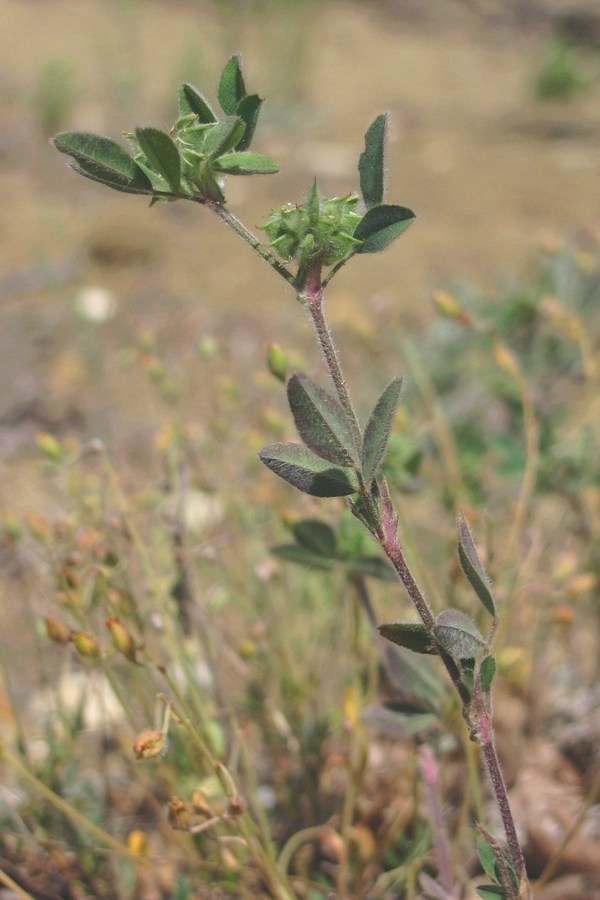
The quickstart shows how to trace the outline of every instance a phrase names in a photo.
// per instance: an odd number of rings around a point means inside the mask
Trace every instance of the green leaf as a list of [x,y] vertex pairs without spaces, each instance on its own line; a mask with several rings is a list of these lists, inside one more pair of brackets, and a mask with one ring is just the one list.
[[152,193],[152,187],[148,188],[143,188],[139,187],[133,182],[118,176],[112,176],[106,175],[103,169],[93,164],[79,164],[75,162],[71,162],[67,164],[73,171],[91,180],[124,193],[142,195],[147,195]]
[[295,374],[288,381],[288,399],[298,432],[306,445],[323,459],[341,466],[351,467],[358,464],[358,455],[348,417],[341,405],[334,397],[314,383],[307,375]]
[[362,458],[363,476],[367,484],[371,483],[384,457],[400,397],[402,385],[402,378],[395,378],[382,393],[370,417],[365,431]]
[[490,583],[478,555],[470,528],[463,514],[459,512],[458,521],[458,549],[461,565],[464,572],[475,592],[488,612],[495,617],[496,613],[495,603]]
[[496,853],[493,847],[484,835],[480,834],[477,841],[477,852],[482,866],[485,872],[492,878],[496,878],[496,863],[497,865]]
[[496,659],[490,655],[484,658],[480,666],[479,673],[481,688],[485,694],[490,691],[491,686],[496,670]]
[[390,583],[398,583],[398,576],[392,565],[383,558],[375,556],[358,556],[347,560],[350,570],[351,575],[361,575],[375,578]]
[[358,486],[352,474],[343,469],[332,466],[301,445],[292,443],[276,443],[264,448],[259,455],[262,462],[277,475],[301,491],[310,495],[320,497],[332,497],[345,496],[357,491]]
[[287,561],[303,565],[307,567],[323,570],[330,570],[333,565],[333,561],[324,556],[319,553],[313,552],[306,548],[295,544],[288,544],[284,545],[278,545],[271,548],[271,553],[276,556],[284,559]]
[[429,635],[425,626],[419,623],[392,623],[379,626],[378,629],[380,635],[393,643],[417,653],[434,655],[438,653],[437,649],[433,646]]
[[211,123],[217,121],[216,117],[207,101],[201,93],[192,85],[188,83],[185,83],[180,86],[179,93],[179,106],[181,117],[194,113],[201,124]]
[[207,131],[203,146],[203,151],[209,159],[213,159],[223,154],[232,149],[237,145],[244,133],[245,126],[242,120],[236,116],[230,116],[213,126]]
[[481,885],[476,888],[477,892],[482,900],[498,900],[498,898],[502,898],[506,900],[507,896],[505,889],[497,885]]
[[313,230],[317,229],[319,225],[321,206],[321,195],[315,178],[313,181],[306,197],[305,206],[308,216],[309,224]]
[[251,94],[243,97],[238,104],[236,110],[237,115],[243,120],[246,127],[243,137],[238,145],[238,149],[242,151],[246,150],[251,144],[256,126],[259,113],[263,101],[257,94]]
[[239,152],[235,151],[221,155],[215,161],[213,165],[214,170],[228,174],[237,175],[272,174],[279,172],[279,167],[277,163],[265,155],[253,152]]
[[385,147],[388,119],[387,114],[382,114],[375,119],[365,134],[365,150],[360,156],[358,165],[361,193],[367,209],[382,203],[385,184]]
[[115,189],[131,193],[151,193],[152,187],[148,178],[124,148],[114,140],[103,136],[85,132],[64,132],[55,136],[52,143],[59,151],[72,157],[78,166],[70,166],[77,172]]
[[409,209],[400,206],[390,205],[381,205],[370,208],[359,222],[353,237],[364,242],[356,249],[356,254],[373,253],[382,251],[408,228],[416,218],[415,214]]
[[242,73],[240,55],[233,55],[225,66],[221,75],[218,91],[218,99],[224,113],[229,116],[233,116],[237,110],[238,104],[246,95],[246,90]]
[[152,167],[165,179],[173,193],[177,193],[180,187],[181,179],[181,159],[177,147],[171,138],[166,133],[154,128],[136,128],[135,134],[141,150]]
[[336,557],[336,538],[335,533],[331,527],[326,523],[317,519],[305,519],[294,523],[292,530],[297,543],[308,550],[325,557],[332,558]]
[[441,647],[450,655],[461,660],[474,658],[486,648],[485,641],[472,620],[462,612],[450,609],[442,612],[438,615],[434,629],[435,635]]

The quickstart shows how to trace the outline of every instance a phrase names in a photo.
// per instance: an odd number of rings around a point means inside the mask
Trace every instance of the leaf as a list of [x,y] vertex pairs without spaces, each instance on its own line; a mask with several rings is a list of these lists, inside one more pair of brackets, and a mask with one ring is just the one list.
[[224,113],[229,116],[233,116],[237,110],[238,104],[246,95],[246,90],[242,73],[240,55],[234,55],[229,59],[224,68],[221,75],[218,91],[218,99]]
[[312,183],[305,200],[305,207],[308,214],[309,223],[312,229],[317,229],[319,225],[320,214],[321,210],[321,195],[315,178]]
[[286,544],[284,545],[278,545],[270,548],[270,552],[274,555],[291,562],[297,563],[308,567],[323,570],[330,570],[333,565],[333,561],[324,556],[319,553],[313,552],[306,548],[295,544]]
[[460,660],[473,658],[486,648],[485,641],[472,620],[462,612],[450,609],[442,612],[438,615],[434,629],[435,635],[440,645],[448,654]]
[[154,128],[136,128],[135,133],[141,150],[150,164],[167,182],[172,192],[177,193],[180,187],[181,179],[181,159],[177,147],[171,138],[166,133]]
[[358,464],[358,455],[348,417],[341,405],[334,397],[314,383],[307,375],[295,374],[289,379],[287,390],[289,403],[298,432],[306,445],[323,459],[338,465],[349,467]]
[[371,483],[384,457],[400,397],[402,385],[402,378],[395,378],[382,393],[370,417],[365,431],[362,458],[363,476],[367,484]]
[[238,175],[273,174],[279,172],[279,167],[277,163],[265,155],[259,153],[244,151],[246,152],[237,152],[224,153],[217,158],[212,167],[217,171],[229,174]]
[[496,659],[490,655],[484,658],[480,666],[479,673],[481,688],[485,694],[490,691],[491,686],[496,670]]
[[73,171],[91,180],[124,193],[142,195],[147,195],[152,193],[152,188],[139,187],[133,182],[118,176],[107,176],[102,169],[92,164],[79,164],[71,161],[68,165]]
[[388,117],[385,113],[375,119],[365,134],[365,150],[360,156],[358,165],[361,193],[367,209],[382,203],[385,184],[385,148]]
[[332,466],[301,445],[292,443],[276,443],[264,448],[259,454],[261,461],[277,475],[299,490],[312,496],[325,497],[345,496],[357,491],[358,487],[354,478],[345,470]]
[[350,574],[362,575],[375,578],[387,582],[394,583],[398,582],[398,576],[392,565],[383,558],[376,556],[358,556],[347,560],[350,570]]
[[193,113],[197,116],[201,124],[211,123],[217,121],[216,117],[207,101],[201,93],[192,85],[188,83],[183,83],[179,89],[179,106],[181,117]]
[[243,135],[246,126],[238,116],[231,116],[224,119],[207,130],[203,145],[203,151],[208,158],[213,159],[221,155],[234,148],[240,140]]
[[461,566],[472,587],[486,609],[492,616],[496,617],[495,603],[490,583],[478,555],[470,528],[463,514],[459,512],[458,521],[458,549]]
[[504,888],[497,885],[481,885],[476,888],[478,895],[483,900],[498,900],[498,898],[503,898],[503,900],[507,900],[507,894]]
[[152,189],[149,179],[123,147],[115,141],[103,136],[85,132],[64,132],[55,136],[52,143],[59,151],[73,157],[78,167],[71,166],[77,172],[116,189],[133,193],[150,193]]
[[497,864],[496,853],[493,847],[484,835],[480,834],[477,841],[477,851],[479,859],[484,870],[491,878],[496,878],[496,866]]
[[412,223],[417,218],[411,210],[404,207],[392,205],[381,205],[370,208],[358,224],[353,237],[363,242],[356,250],[357,254],[373,253],[382,251],[395,239],[403,233]]
[[335,533],[331,527],[326,523],[317,519],[305,519],[294,523],[292,531],[297,542],[304,548],[325,557],[332,558],[336,557],[336,538]]
[[246,127],[243,137],[237,146],[240,151],[244,151],[250,146],[256,126],[258,117],[263,100],[256,94],[244,96],[237,105],[236,112],[238,116],[242,119]]
[[404,647],[417,653],[434,655],[438,653],[437,649],[432,645],[431,639],[424,625],[417,623],[393,623],[379,626],[378,630],[382,637],[399,646]]

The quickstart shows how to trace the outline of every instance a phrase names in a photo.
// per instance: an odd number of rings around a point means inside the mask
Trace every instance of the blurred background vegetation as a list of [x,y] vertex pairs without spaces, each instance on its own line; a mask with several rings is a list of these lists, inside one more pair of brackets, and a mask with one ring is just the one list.
[[[414,726],[384,718],[375,676],[378,649],[356,610],[357,583],[346,570],[310,571],[269,555],[269,546],[286,542],[297,518],[325,517],[355,554],[370,551],[336,507],[297,497],[260,468],[255,453],[264,443],[293,434],[283,391],[264,366],[268,341],[280,342],[296,367],[321,375],[312,335],[291,293],[282,292],[267,269],[195,205],[180,203],[155,207],[73,177],[47,139],[59,129],[93,130],[113,137],[139,124],[168,127],[176,115],[176,87],[185,79],[211,94],[226,58],[240,50],[249,88],[267,99],[255,146],[281,162],[279,177],[232,181],[228,205],[253,229],[275,205],[298,200],[315,175],[329,196],[354,190],[363,132],[378,112],[392,112],[389,197],[416,210],[420,220],[390,253],[354,261],[329,292],[329,312],[362,416],[386,382],[404,372],[407,395],[396,425],[388,476],[403,502],[407,547],[435,602],[462,592],[454,562],[454,510],[465,508],[480,536],[503,609],[500,635],[499,739],[525,832],[532,873],[540,876],[569,828],[573,838],[555,866],[555,896],[590,898],[600,882],[593,821],[580,812],[597,805],[599,763],[596,703],[600,634],[599,269],[600,17],[594,4],[486,0],[360,3],[347,0],[144,2],[133,0],[2,0],[0,175],[0,378],[0,626],[2,730],[34,773],[136,852],[163,859],[162,876],[151,880],[129,862],[107,862],[88,837],[11,775],[1,799],[4,824],[0,868],[35,897],[256,897],[264,887],[237,857],[221,856],[164,825],[163,804],[171,793],[184,794],[209,777],[177,733],[168,760],[132,776],[131,745],[136,732],[152,726],[154,694],[166,688],[154,669],[102,661],[113,690],[106,693],[74,650],[49,644],[42,618],[55,614],[107,641],[105,615],[117,615],[137,630],[154,662],[181,668],[217,755],[237,759],[232,715],[252,754],[254,786],[279,847],[300,829],[327,824],[292,866],[299,896],[414,896],[419,872],[435,871],[427,815],[415,785],[416,753],[411,734],[435,734],[430,713],[443,720],[439,734],[458,729],[455,709],[442,701]],[[436,741],[465,886],[477,870],[468,859],[470,813],[485,811],[473,761],[459,742]],[[407,611],[400,587],[367,579],[380,621],[397,620]],[[566,813],[558,836],[548,837],[558,808]]]

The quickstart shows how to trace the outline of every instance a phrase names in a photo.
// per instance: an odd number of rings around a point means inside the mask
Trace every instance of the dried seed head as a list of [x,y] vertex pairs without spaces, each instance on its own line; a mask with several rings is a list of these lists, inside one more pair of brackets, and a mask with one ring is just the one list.
[[174,795],[169,802],[168,811],[168,820],[171,827],[177,830],[189,830],[192,823],[192,815],[190,810],[185,802],[180,798]]
[[241,816],[245,811],[245,804],[243,800],[240,796],[233,796],[228,799],[227,806],[227,812],[229,816],[236,817]]
[[213,814],[213,810],[204,792],[200,789],[196,789],[192,796],[192,805],[194,812],[207,818],[211,817]]
[[133,750],[137,759],[154,759],[161,758],[166,752],[168,744],[167,734],[160,730],[148,730],[141,733],[136,739],[133,745]]

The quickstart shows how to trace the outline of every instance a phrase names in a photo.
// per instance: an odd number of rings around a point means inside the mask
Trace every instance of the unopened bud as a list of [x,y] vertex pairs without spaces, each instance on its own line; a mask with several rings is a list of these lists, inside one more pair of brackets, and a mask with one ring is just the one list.
[[166,752],[168,744],[167,736],[163,730],[147,730],[139,735],[134,742],[133,749],[135,755],[137,759],[156,759],[162,757]]
[[168,812],[168,820],[171,827],[177,830],[189,830],[192,823],[192,817],[191,812],[187,805],[181,798],[175,796],[169,801]]
[[87,659],[94,660],[98,660],[102,654],[101,646],[95,637],[89,632],[80,631],[71,633],[71,639],[80,655]]
[[127,629],[117,617],[109,617],[106,621],[106,626],[111,633],[113,644],[116,649],[132,662],[136,662],[136,649],[135,644],[131,635]]
[[42,432],[37,434],[36,441],[38,447],[49,459],[56,460],[60,459],[63,453],[61,445],[55,437],[47,432]]
[[60,620],[53,616],[48,616],[44,619],[48,636],[53,642],[60,644],[65,644],[71,641],[72,635],[71,629]]
[[270,343],[267,349],[267,366],[270,372],[279,380],[285,383],[288,366],[288,360],[286,354],[278,344]]
[[441,315],[447,318],[469,327],[473,326],[473,320],[471,316],[461,305],[455,296],[445,291],[439,290],[434,292],[432,299],[437,312]]

